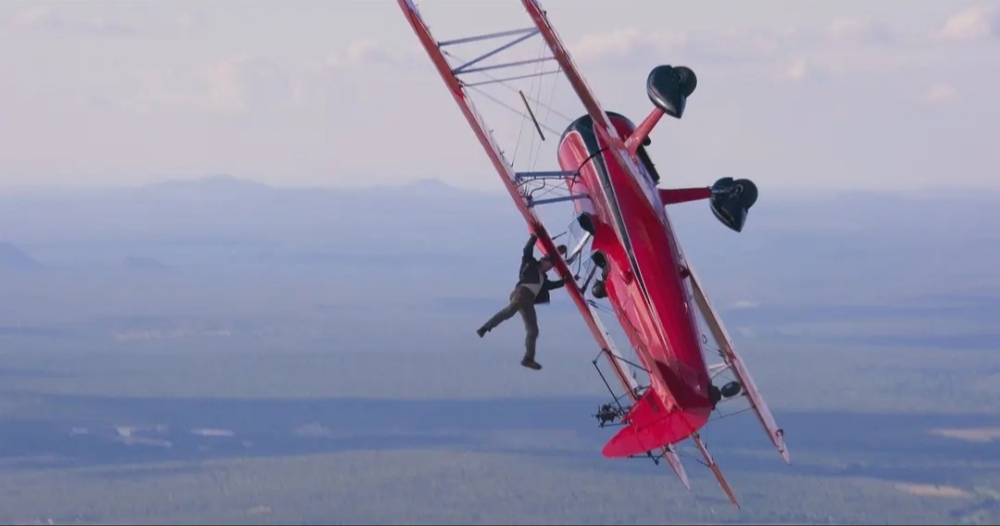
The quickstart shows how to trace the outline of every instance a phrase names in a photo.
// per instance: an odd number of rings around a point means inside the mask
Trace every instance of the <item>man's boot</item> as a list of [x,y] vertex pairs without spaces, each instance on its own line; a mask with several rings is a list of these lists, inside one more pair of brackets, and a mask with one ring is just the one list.
[[521,365],[530,369],[539,370],[543,367],[535,361],[533,357],[526,356],[521,360]]

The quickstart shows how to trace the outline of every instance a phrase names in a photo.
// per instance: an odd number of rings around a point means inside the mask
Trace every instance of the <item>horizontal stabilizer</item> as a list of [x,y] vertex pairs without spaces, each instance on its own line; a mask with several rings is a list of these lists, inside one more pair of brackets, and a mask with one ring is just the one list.
[[707,422],[709,415],[708,411],[678,411],[668,412],[653,390],[648,390],[633,407],[623,420],[629,423],[607,443],[601,453],[609,458],[617,458],[643,454],[681,441],[689,437]]

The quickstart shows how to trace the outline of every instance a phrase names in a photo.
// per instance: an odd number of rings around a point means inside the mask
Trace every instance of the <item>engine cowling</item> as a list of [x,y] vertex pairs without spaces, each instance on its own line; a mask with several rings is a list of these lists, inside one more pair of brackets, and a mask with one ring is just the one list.
[[749,209],[755,204],[759,193],[756,186],[750,179],[734,179],[729,176],[716,181],[711,188],[710,207],[713,213],[719,221],[732,230],[739,232],[743,229]]

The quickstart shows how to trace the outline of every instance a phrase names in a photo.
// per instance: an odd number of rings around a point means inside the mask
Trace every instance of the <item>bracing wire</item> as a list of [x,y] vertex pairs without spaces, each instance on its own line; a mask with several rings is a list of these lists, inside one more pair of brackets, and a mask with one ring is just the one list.
[[[509,81],[503,80],[483,71],[475,73],[485,77],[513,93],[517,93],[518,90],[509,84]],[[552,107],[550,103],[544,107],[553,114],[565,120],[567,124],[573,121],[573,118],[566,115]],[[465,61],[462,57],[450,51],[441,49],[443,54],[454,59],[459,62]],[[526,113],[514,108],[504,105],[504,107],[526,118]],[[480,93],[484,93],[480,86],[468,86],[467,84],[466,89],[472,89]],[[540,102],[537,98],[525,95],[529,101],[539,104]],[[533,76],[541,77],[536,66],[536,72]],[[548,131],[553,131],[553,133],[558,133],[547,127],[543,126]],[[556,71],[550,73],[562,73],[561,68]],[[490,97],[492,101],[495,98]]]

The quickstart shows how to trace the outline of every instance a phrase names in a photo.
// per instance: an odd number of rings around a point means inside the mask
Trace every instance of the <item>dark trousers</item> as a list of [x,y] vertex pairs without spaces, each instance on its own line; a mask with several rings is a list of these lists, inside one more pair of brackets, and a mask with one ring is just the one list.
[[513,317],[515,313],[520,313],[524,323],[526,333],[525,340],[525,359],[534,360],[536,344],[539,332],[534,304],[534,295],[527,287],[519,286],[512,291],[509,304],[499,311],[482,327],[490,331],[503,322]]

